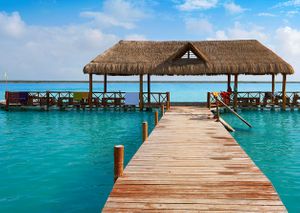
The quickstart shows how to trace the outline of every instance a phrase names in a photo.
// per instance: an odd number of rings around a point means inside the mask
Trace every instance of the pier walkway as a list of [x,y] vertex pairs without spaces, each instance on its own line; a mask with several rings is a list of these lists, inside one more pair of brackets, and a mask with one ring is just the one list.
[[236,211],[265,212],[285,212],[286,210],[272,184],[253,162],[233,138],[220,123],[216,122],[211,112],[207,109],[190,106],[191,107],[174,107],[165,114],[159,123],[128,164],[124,171],[124,175],[117,180],[103,210],[105,212],[140,212],[144,211],[155,212],[177,212],[203,212],[207,211],[230,212]]

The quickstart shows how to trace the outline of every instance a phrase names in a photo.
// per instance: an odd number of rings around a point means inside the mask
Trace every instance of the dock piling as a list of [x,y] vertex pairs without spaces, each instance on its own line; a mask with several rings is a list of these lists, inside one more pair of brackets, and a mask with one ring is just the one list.
[[210,100],[211,94],[209,91],[207,94],[207,108],[211,109],[211,104]]
[[9,110],[10,100],[10,95],[8,91],[7,90],[5,95],[6,95],[5,109],[7,112]]
[[164,113],[164,105],[162,103],[161,108],[161,114],[163,117]]
[[147,140],[148,136],[148,123],[147,122],[143,122],[142,125],[142,138],[143,142]]
[[124,146],[122,145],[117,145],[115,146],[114,147],[114,181],[115,183],[117,179],[123,175],[124,161]]
[[158,111],[155,111],[155,127],[158,123],[158,119],[159,121],[158,116]]
[[170,110],[170,92],[168,92],[166,93],[167,97],[166,108],[166,110]]

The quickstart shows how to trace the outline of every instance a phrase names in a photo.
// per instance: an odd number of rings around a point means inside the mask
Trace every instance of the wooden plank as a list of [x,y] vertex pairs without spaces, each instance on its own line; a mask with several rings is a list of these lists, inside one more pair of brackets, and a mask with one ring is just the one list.
[[209,110],[195,107],[172,107],[162,118],[155,128],[125,168],[123,176],[118,178],[103,210],[105,212],[140,212],[145,210],[151,212],[194,212],[218,211],[223,212],[245,211],[256,212],[287,212],[272,184],[219,122],[215,122],[212,114]]

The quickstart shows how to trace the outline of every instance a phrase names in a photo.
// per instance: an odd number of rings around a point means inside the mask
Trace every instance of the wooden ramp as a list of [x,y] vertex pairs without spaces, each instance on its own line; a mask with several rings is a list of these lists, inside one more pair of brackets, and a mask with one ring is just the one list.
[[211,112],[207,109],[192,107],[173,107],[161,120],[148,139],[140,148],[124,170],[124,175],[117,180],[103,210],[105,212],[177,212],[203,212],[207,211],[230,212],[236,211],[241,212],[245,211],[252,212],[286,212],[285,208],[272,185],[263,173],[259,170],[248,156],[221,124],[215,121]]

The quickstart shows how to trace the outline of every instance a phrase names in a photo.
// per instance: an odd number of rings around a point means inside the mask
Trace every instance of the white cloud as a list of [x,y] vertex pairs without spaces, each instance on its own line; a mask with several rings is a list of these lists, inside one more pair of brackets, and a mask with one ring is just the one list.
[[118,0],[106,0],[103,5],[103,11],[101,12],[87,11],[80,13],[81,17],[91,18],[94,25],[96,25],[101,28],[114,27],[121,27],[127,29],[132,29],[136,27],[136,22],[146,17],[147,16],[143,10],[142,8],[137,5],[132,1]]
[[202,35],[203,34],[212,33],[213,31],[213,26],[209,21],[205,19],[200,19],[190,18],[185,21],[186,28],[189,33],[194,33]]
[[0,44],[1,48],[0,55],[1,60],[0,67],[1,72],[7,72],[9,79],[35,80],[52,79],[81,79],[84,77],[82,71],[83,66],[102,51],[110,46],[118,40],[117,36],[104,33],[98,29],[84,25],[74,25],[58,27],[45,27],[28,25],[23,21],[18,13],[7,14],[5,13],[0,13],[1,20],[5,20],[7,24],[0,23]]
[[300,0],[288,0],[290,1],[281,2],[275,5],[274,8],[283,7],[299,7],[300,5]]
[[298,14],[299,14],[299,11],[294,10],[292,11],[288,11],[286,14],[287,16],[291,18],[292,17],[293,17]]
[[183,0],[185,1],[181,4],[177,6],[177,8],[183,11],[199,10],[203,10],[212,8],[217,6],[218,0]]
[[17,38],[21,36],[21,35],[25,33],[25,23],[22,21],[20,16],[18,12],[13,12],[10,16],[7,14],[3,12],[4,13],[0,13],[0,34],[2,35],[11,36]]
[[142,41],[147,40],[145,36],[144,35],[136,34],[129,34],[131,35],[127,35],[124,40],[140,41]]
[[268,35],[264,33],[264,29],[263,27],[251,24],[245,25],[240,24],[242,23],[236,22],[235,22],[234,26],[225,30],[220,30],[215,33],[215,38],[209,38],[212,39],[216,39],[220,40],[225,39],[255,39],[265,42],[263,41],[267,41],[268,37]]
[[300,54],[300,29],[294,29],[290,27],[286,26],[287,27],[282,27],[277,29],[276,31],[274,43],[274,47],[276,51],[277,52],[294,67],[296,73],[295,74],[294,78],[296,77],[299,81],[300,75],[300,73],[297,73],[297,70],[300,70],[300,60],[299,62]]
[[245,12],[248,9],[243,8],[239,5],[235,4],[232,0],[232,2],[228,2],[224,4],[224,8],[231,14],[236,14]]
[[259,13],[256,15],[263,17],[275,17],[276,15],[271,13],[261,12],[263,13]]
[[286,26],[287,27],[278,28],[276,32],[276,39],[278,42],[278,44],[279,50],[283,52],[285,56],[286,55],[293,56],[299,61],[300,55],[300,30],[294,29],[290,27]]

